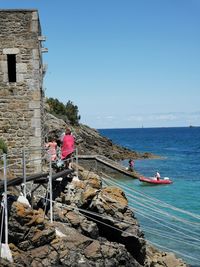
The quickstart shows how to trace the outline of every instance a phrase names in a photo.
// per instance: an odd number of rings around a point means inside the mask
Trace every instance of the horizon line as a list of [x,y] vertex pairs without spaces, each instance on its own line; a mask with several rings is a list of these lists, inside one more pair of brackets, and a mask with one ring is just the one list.
[[[160,128],[200,128],[200,126],[196,126],[191,125],[187,126],[160,126],[144,127],[125,127],[109,128],[96,128],[94,129],[100,130],[115,129],[145,129]],[[92,128],[94,128],[93,126]]]

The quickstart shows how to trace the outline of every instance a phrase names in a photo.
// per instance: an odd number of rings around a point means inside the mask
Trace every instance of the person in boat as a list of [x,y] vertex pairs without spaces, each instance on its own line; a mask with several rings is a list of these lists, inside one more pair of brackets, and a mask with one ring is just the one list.
[[155,175],[156,179],[159,180],[160,180],[161,177],[159,172],[157,171]]
[[133,159],[130,159],[129,161],[129,165],[128,169],[129,171],[133,171],[134,167],[134,163]]

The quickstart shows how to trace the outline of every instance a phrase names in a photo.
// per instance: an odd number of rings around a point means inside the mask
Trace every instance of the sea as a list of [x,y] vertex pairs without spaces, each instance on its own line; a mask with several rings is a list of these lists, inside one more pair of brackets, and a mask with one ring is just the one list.
[[[188,264],[193,267],[200,267],[200,127],[179,127],[167,128],[141,128],[119,129],[98,129],[100,134],[112,140],[114,143],[139,152],[149,152],[161,157],[158,159],[147,159],[135,160],[135,170],[145,177],[152,177],[158,170],[162,178],[167,177],[174,182],[168,185],[146,185],[138,180],[127,177],[122,177],[119,173],[119,177],[110,180],[111,185],[116,185],[121,187],[125,192],[129,202],[129,205],[134,212],[136,216],[148,242],[152,244],[162,251],[170,251],[176,254],[176,256],[183,259]],[[121,164],[128,167],[128,160],[123,160]]]

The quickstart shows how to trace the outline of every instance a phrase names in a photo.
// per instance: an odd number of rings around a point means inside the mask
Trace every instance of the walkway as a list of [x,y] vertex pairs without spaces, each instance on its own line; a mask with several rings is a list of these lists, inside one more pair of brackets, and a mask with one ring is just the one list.
[[[38,174],[32,175],[27,177],[26,179],[26,183],[27,182],[33,181],[36,184],[47,183],[49,179],[49,177],[48,179],[49,173],[40,173]],[[7,185],[8,187],[13,186],[17,186],[21,185],[24,181],[24,178],[22,177],[16,177],[18,178],[11,179],[7,181]],[[71,173],[72,173],[72,170],[68,169],[66,169],[64,170],[59,172],[52,175],[52,181],[60,177],[62,177],[64,178]],[[0,192],[3,192],[4,186],[4,181],[2,180],[0,180]]]
[[123,174],[136,179],[139,179],[140,175],[140,174],[134,171],[132,172],[127,170],[126,167],[115,161],[108,158],[104,156],[98,155],[78,155],[78,159],[95,160]]

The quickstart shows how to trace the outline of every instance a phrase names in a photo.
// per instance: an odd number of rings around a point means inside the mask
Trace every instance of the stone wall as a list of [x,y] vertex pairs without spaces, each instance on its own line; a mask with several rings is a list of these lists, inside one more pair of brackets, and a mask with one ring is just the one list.
[[[10,162],[21,156],[22,149],[25,148],[28,152],[29,158],[33,162],[30,164],[30,169],[35,172],[41,171],[41,161],[36,159],[41,158],[41,148],[43,144],[43,72],[41,34],[40,24],[37,10],[0,10],[0,136],[6,143],[8,147],[8,155],[10,155]],[[9,55],[13,55],[16,61],[15,66],[16,81],[10,81],[9,74]]]

